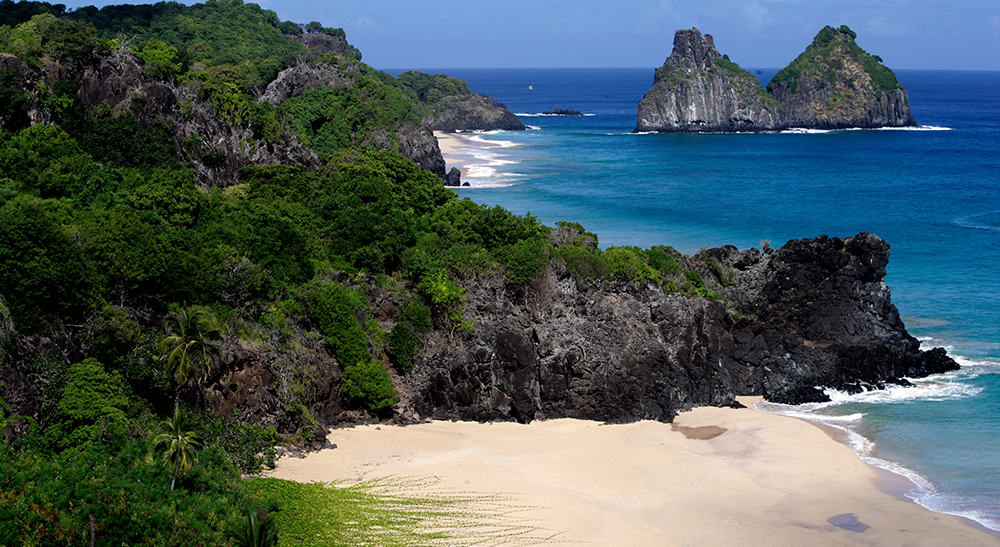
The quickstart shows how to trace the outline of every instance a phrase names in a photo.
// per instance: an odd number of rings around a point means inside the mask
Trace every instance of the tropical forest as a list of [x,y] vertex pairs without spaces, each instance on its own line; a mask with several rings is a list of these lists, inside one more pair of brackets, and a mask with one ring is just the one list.
[[[698,267],[669,247],[600,249],[597,236],[569,220],[553,226],[464,199],[443,185],[444,162],[426,120],[446,97],[472,94],[463,80],[412,72],[398,78],[367,66],[341,29],[279,20],[274,12],[237,0],[78,8],[44,2],[1,0],[0,5],[0,430],[0,545],[251,545],[410,544],[425,544],[435,537],[407,524],[438,511],[445,500],[402,501],[380,497],[378,484],[332,488],[259,477],[279,459],[325,447],[327,427],[399,419],[399,400],[410,396],[422,358],[474,331],[468,288],[484,282],[512,301],[524,300],[552,267],[582,288],[597,280],[646,281],[683,296],[721,298],[712,290],[728,280],[715,261]],[[369,536],[378,527],[402,530],[394,539]]]

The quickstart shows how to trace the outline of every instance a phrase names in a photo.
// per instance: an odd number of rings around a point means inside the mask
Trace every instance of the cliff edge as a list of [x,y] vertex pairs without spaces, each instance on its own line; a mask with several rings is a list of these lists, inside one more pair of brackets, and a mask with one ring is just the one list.
[[827,26],[822,29],[803,53],[773,77],[766,89],[782,104],[783,114],[789,126],[823,129],[891,127],[915,126],[906,90],[898,81],[893,72],[881,63],[881,58],[868,54],[855,43],[856,33],[844,25],[837,29]]

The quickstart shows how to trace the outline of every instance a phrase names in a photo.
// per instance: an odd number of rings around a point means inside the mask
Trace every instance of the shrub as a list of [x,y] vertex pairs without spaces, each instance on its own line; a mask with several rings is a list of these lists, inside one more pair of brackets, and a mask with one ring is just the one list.
[[608,269],[609,277],[633,281],[646,280],[659,281],[659,273],[646,263],[642,256],[642,251],[636,248],[622,247],[610,247],[605,253],[605,259]]
[[306,300],[309,313],[317,322],[320,330],[337,359],[345,370],[360,362],[369,362],[371,358],[365,333],[356,315],[356,307],[351,297],[351,291],[339,283],[326,282],[307,288]]
[[266,467],[270,469],[274,469],[277,455],[274,446],[278,439],[277,434],[274,427],[266,427],[260,424],[250,423],[241,424],[219,417],[215,417],[201,426],[201,436],[208,445],[217,445],[225,454],[244,474],[258,474]]
[[414,365],[414,358],[418,343],[407,324],[400,322],[395,325],[388,338],[389,346],[389,355],[393,362],[403,370],[408,371],[412,369]]
[[524,284],[532,281],[544,272],[550,262],[543,241],[536,239],[524,239],[501,250],[504,261],[506,272],[511,281],[517,284]]
[[391,408],[399,399],[388,373],[384,366],[379,361],[365,360],[345,367],[341,388],[342,393],[354,404],[364,408],[378,412]]
[[679,254],[671,247],[661,245],[657,245],[649,249],[644,252],[647,263],[653,268],[660,271],[664,275],[672,275],[681,273],[682,269],[676,259]]
[[400,308],[399,315],[399,321],[408,323],[416,332],[425,332],[429,330],[431,326],[430,317],[430,309],[418,298],[412,297],[405,300]]
[[65,318],[77,319],[97,302],[95,275],[92,265],[84,258],[81,248],[61,226],[54,216],[61,214],[57,203],[21,195],[0,207],[0,277],[7,303],[19,331],[23,333],[32,332],[45,322]]
[[603,255],[599,250],[587,247],[557,247],[555,251],[556,255],[563,260],[569,273],[573,276],[578,285],[582,283],[583,279],[596,279],[608,276],[608,268]]

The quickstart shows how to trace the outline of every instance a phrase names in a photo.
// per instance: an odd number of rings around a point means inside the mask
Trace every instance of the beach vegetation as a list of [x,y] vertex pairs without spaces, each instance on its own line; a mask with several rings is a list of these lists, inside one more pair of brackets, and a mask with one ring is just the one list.
[[[410,479],[390,477],[369,480],[353,484],[331,483],[303,483],[271,478],[251,478],[246,481],[247,491],[267,507],[280,527],[283,546],[291,538],[296,538],[293,544],[305,547],[333,545],[380,545],[389,547],[413,545],[495,544],[516,538],[520,542],[536,544],[552,540],[552,532],[544,530],[528,520],[514,517],[518,502],[504,495],[488,494],[464,494],[437,488],[440,481],[433,479]],[[495,518],[499,509],[507,516],[499,520]]]
[[396,324],[390,332],[388,339],[388,354],[393,363],[400,367],[404,372],[412,370],[414,366],[414,357],[418,347],[419,342],[414,336],[410,325],[404,322],[401,322]]
[[173,415],[160,422],[160,432],[152,439],[151,450],[156,451],[162,449],[161,456],[163,458],[165,467],[171,470],[170,492],[174,491],[177,475],[190,470],[198,460],[196,449],[201,445],[197,431],[188,429],[189,425],[186,415],[179,408],[175,408]]
[[214,312],[206,306],[190,306],[172,311],[163,322],[167,335],[161,339],[158,348],[163,354],[163,361],[167,372],[171,374],[178,385],[178,394],[175,398],[175,407],[178,405],[179,387],[189,383],[199,386],[212,370],[221,351],[216,342],[222,338],[222,328]]

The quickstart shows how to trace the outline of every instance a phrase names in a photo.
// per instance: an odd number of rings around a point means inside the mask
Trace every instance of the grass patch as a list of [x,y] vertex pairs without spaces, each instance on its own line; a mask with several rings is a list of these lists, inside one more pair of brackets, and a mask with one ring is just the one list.
[[272,507],[279,526],[279,538],[281,546],[373,545],[388,547],[418,545],[534,545],[551,541],[557,534],[531,524],[526,517],[517,514],[529,508],[517,505],[511,495],[458,492],[437,488],[440,480],[389,477],[370,480],[347,486],[334,483],[302,483],[272,478],[252,478],[244,481],[250,492],[266,506]]

